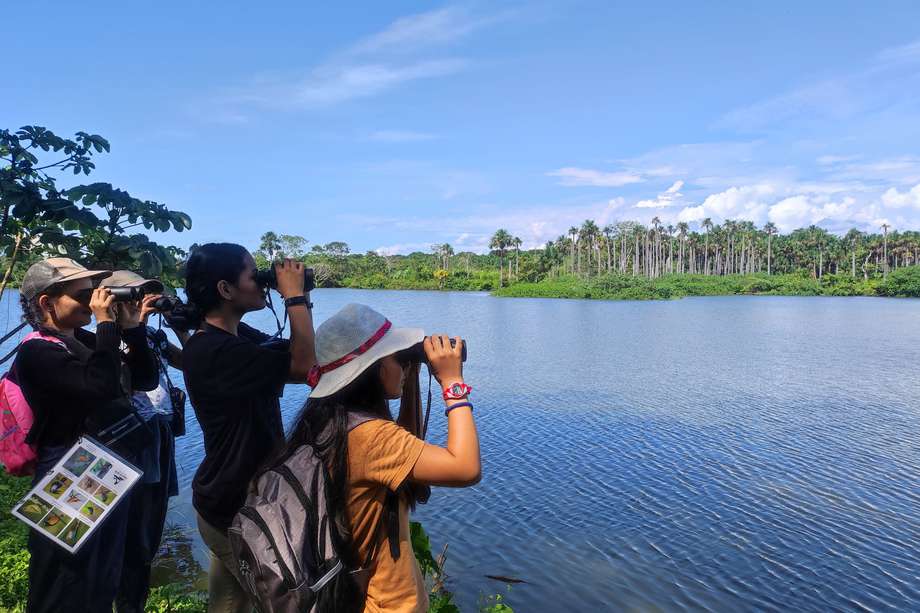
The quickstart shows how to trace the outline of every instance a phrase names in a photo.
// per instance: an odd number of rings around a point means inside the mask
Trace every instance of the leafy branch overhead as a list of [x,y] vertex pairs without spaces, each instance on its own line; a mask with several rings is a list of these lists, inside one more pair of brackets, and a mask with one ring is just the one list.
[[69,171],[74,175],[89,175],[95,168],[93,155],[110,151],[110,143],[101,136],[78,131],[72,139],[65,139],[40,126],[25,126],[16,131],[0,130],[0,251],[11,261],[24,252],[34,255],[66,255],[92,266],[133,269],[147,275],[157,275],[176,266],[177,249],[159,245],[142,233],[129,233],[134,228],[157,232],[190,230],[192,222],[188,215],[151,200],[138,199],[126,191],[101,182],[61,189],[52,174]]

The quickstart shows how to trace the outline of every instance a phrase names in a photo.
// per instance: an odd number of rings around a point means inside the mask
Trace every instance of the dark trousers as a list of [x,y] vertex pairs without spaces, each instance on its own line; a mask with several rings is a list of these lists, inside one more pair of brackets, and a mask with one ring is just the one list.
[[128,520],[124,562],[116,598],[116,610],[120,613],[142,613],[149,593],[152,563],[158,551],[164,530],[169,498],[175,491],[175,441],[167,419],[155,418],[149,425],[158,428],[159,450],[159,481],[155,483],[139,483],[135,486],[130,499],[126,505],[130,507],[130,516]]
[[[90,613],[111,613],[113,603],[121,576],[129,514],[129,504],[122,502],[109,512],[103,522],[76,554],[69,553],[35,530],[30,531],[28,549],[31,555],[29,569],[29,590],[27,608],[27,613],[58,613],[62,611],[76,611]],[[62,457],[68,447],[41,449],[34,484]]]

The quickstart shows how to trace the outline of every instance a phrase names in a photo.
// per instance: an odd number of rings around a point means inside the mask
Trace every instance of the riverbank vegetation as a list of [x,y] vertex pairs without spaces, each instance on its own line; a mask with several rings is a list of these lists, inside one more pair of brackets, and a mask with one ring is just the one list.
[[920,255],[920,232],[885,232],[869,236],[854,230],[841,238],[815,226],[779,236],[770,225],[759,231],[748,222],[726,222],[721,227],[706,223],[706,233],[689,232],[683,223],[677,232],[654,224],[648,227],[629,222],[607,226],[602,231],[589,221],[540,249],[521,251],[519,241],[502,229],[493,235],[491,253],[455,252],[449,244],[433,245],[430,252],[418,252],[407,255],[353,254],[346,243],[335,242],[306,249],[307,241],[303,237],[266,233],[254,255],[261,266],[280,257],[295,257],[313,267],[319,287],[477,291],[493,291],[497,296],[610,299],[665,299],[689,296],[732,295],[881,296],[920,297],[917,262]]
[[[180,529],[167,529],[159,555],[154,564],[153,585],[145,610],[149,613],[206,613],[208,604],[204,571],[193,557],[191,538]],[[28,591],[28,576],[29,554],[27,549],[28,527],[10,514],[11,510],[30,488],[30,478],[11,477],[0,468],[0,578],[0,611],[24,612]],[[460,613],[453,594],[447,587],[445,568],[447,546],[436,559],[432,553],[429,538],[420,523],[413,522],[411,526],[411,538],[413,549],[430,591],[432,613]],[[480,597],[479,611],[485,613],[514,613],[501,593]]]

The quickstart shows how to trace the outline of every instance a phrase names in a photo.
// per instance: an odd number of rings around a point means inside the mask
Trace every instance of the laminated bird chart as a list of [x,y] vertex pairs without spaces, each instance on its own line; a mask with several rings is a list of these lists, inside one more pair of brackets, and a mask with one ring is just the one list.
[[77,552],[112,511],[115,506],[119,505],[142,475],[141,471],[90,437],[82,437],[44,477],[14,507],[12,513],[38,532],[71,553]]

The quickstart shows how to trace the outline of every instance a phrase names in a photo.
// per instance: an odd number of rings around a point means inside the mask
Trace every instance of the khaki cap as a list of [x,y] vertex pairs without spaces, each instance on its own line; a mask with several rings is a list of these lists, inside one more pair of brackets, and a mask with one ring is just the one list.
[[27,271],[23,280],[20,292],[27,300],[31,300],[56,284],[85,278],[96,279],[102,279],[110,276],[113,271],[89,270],[77,262],[69,258],[48,258],[32,265]]
[[162,294],[164,291],[164,286],[161,281],[153,279],[145,279],[140,275],[128,270],[119,270],[114,272],[99,285],[105,287],[111,288],[118,287],[143,287],[146,292],[153,294]]

